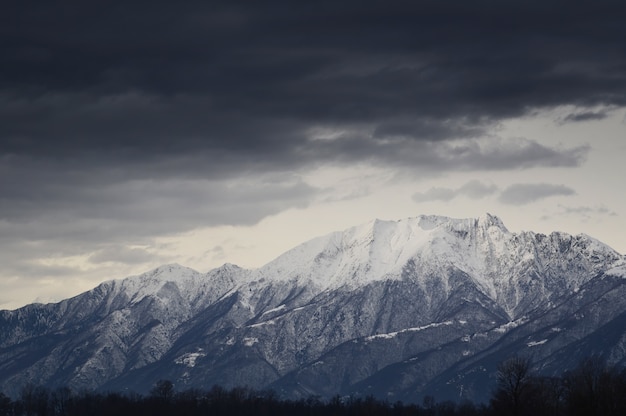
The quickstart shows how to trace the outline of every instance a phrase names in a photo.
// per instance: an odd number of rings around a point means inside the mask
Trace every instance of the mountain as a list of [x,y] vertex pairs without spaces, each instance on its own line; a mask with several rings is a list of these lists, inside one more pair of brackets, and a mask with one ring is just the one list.
[[600,354],[613,364],[626,365],[626,257],[587,235],[572,236],[558,231],[548,235],[531,232],[511,233],[497,217],[488,214],[476,219],[455,219],[438,216],[421,216],[398,221],[375,221],[315,239],[296,247],[259,269],[247,270],[228,264],[204,274],[175,264],[163,266],[142,275],[105,282],[92,290],[55,304],[34,304],[12,311],[0,311],[0,391],[14,395],[26,383],[94,389],[148,391],[158,379],[172,379],[177,389],[244,386],[260,389],[270,388],[287,397],[369,394],[394,401],[419,401],[427,394],[443,399],[487,400],[494,383],[496,363],[514,354],[530,356],[537,372],[558,375],[587,355]]

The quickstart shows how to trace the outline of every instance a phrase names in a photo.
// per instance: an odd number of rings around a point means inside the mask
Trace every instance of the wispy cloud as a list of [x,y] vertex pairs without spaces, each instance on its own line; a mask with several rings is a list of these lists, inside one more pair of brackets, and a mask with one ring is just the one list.
[[586,112],[573,113],[569,114],[563,118],[563,122],[567,123],[568,122],[581,122],[601,120],[605,119],[609,115],[605,112],[596,112],[588,111]]
[[501,193],[498,199],[501,203],[512,205],[523,205],[547,198],[558,196],[570,196],[576,194],[575,190],[564,185],[559,185],[543,183],[538,184],[514,184],[504,189]]
[[91,254],[87,260],[89,263],[96,264],[110,262],[130,264],[139,264],[148,263],[162,257],[154,254],[144,248],[138,247],[130,247],[120,244],[116,244],[103,247],[92,254]]
[[557,211],[545,215],[540,219],[545,220],[550,220],[556,217],[569,216],[574,216],[580,219],[580,221],[586,222],[594,219],[598,220],[604,217],[615,217],[619,215],[616,212],[603,205],[593,206],[567,206],[559,203]]
[[417,192],[412,195],[413,201],[420,203],[424,202],[439,201],[446,202],[458,197],[466,197],[472,199],[480,199],[494,195],[498,195],[497,200],[503,204],[512,205],[523,205],[547,198],[558,196],[568,196],[576,194],[575,190],[564,185],[560,185],[543,183],[536,184],[522,183],[513,184],[501,190],[496,185],[490,184],[486,184],[480,181],[472,180],[457,188],[435,187],[429,189],[423,192]]
[[460,196],[464,196],[473,199],[480,199],[494,194],[499,189],[494,185],[488,185],[476,180],[473,180],[466,183],[457,189],[441,187],[434,187],[424,192],[417,192],[412,195],[413,201],[420,203],[420,202],[441,201],[449,201]]

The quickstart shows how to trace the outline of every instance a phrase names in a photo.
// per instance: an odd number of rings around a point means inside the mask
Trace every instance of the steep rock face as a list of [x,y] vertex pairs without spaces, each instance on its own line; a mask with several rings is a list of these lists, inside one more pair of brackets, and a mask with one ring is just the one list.
[[106,282],[91,291],[56,304],[28,306],[14,311],[0,311],[0,390],[13,394],[27,381],[80,388],[133,389],[146,392],[157,379],[170,378],[178,388],[246,385],[258,388],[271,387],[287,396],[350,394],[369,394],[406,400],[420,400],[422,394],[432,393],[444,398],[485,398],[485,388],[498,360],[516,352],[531,351],[542,371],[555,373],[571,366],[572,348],[593,352],[599,348],[594,336],[603,336],[602,351],[612,362],[624,362],[625,333],[612,334],[624,322],[626,261],[622,255],[586,235],[510,233],[498,218],[488,214],[478,219],[456,219],[434,216],[422,216],[399,221],[375,221],[309,241],[289,251],[258,270],[245,270],[229,264],[204,274],[176,265],[166,265],[140,276]]

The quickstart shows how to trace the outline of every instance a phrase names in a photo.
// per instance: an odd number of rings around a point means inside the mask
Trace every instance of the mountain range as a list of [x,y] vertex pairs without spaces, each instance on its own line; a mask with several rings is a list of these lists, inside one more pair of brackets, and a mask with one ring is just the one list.
[[27,382],[51,387],[146,392],[160,379],[170,379],[177,389],[246,386],[256,389],[271,389],[284,397],[371,395],[384,399],[418,402],[427,394],[439,399],[486,401],[494,386],[497,363],[513,355],[529,357],[537,374],[560,375],[588,355],[601,355],[609,364],[626,365],[626,257],[589,236],[560,233],[510,232],[498,217],[488,214],[474,219],[456,219],[439,216],[422,216],[396,221],[374,221],[308,241],[258,269],[248,270],[228,264],[204,274],[176,264],[162,266],[142,275],[104,282],[94,289],[58,303],[28,305],[16,310],[0,310],[0,391],[15,396]]

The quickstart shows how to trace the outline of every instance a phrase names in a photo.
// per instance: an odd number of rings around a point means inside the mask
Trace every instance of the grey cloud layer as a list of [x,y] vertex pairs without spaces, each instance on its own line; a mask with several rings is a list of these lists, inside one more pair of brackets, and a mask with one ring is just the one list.
[[449,188],[432,188],[424,192],[413,194],[412,199],[416,202],[443,201],[449,201],[459,196],[465,196],[474,199],[480,199],[491,195],[497,192],[498,188],[494,185],[488,185],[476,180],[474,180],[466,183],[459,188],[455,189]]
[[[289,207],[306,206],[320,191],[289,175],[327,164],[346,166],[357,163],[396,168],[421,175],[450,171],[499,170],[581,166],[590,150],[588,146],[551,147],[532,138],[511,140],[494,137],[494,128],[503,120],[562,105],[571,105],[580,110],[561,121],[578,122],[603,119],[605,112],[597,108],[622,108],[626,103],[625,10],[619,1],[578,2],[522,1],[429,2],[319,1],[312,3],[274,1],[254,3],[232,1],[138,2],[112,0],[100,6],[92,3],[10,2],[0,11],[0,215],[0,252],[48,256],[87,251],[94,262],[118,259],[132,263],[149,259],[149,252],[113,250],[102,241],[144,244],[159,235],[184,231],[200,225],[251,224]],[[455,191],[471,198],[490,194],[494,190],[476,183]],[[446,190],[422,198],[452,198]],[[15,270],[35,266],[13,262]],[[332,132],[331,137],[317,137],[319,130]],[[53,248],[33,243],[54,241]],[[12,262],[10,254],[1,254],[2,261]]]
[[152,181],[148,180],[124,182],[98,188],[80,187],[76,189],[59,190],[59,198],[50,198],[46,195],[24,195],[20,198],[15,197],[10,205],[3,207],[6,222],[0,224],[0,239],[33,238],[48,240],[71,238],[131,242],[133,235],[140,237],[186,231],[199,225],[209,226],[225,224],[254,224],[264,217],[290,207],[304,207],[317,190],[301,181],[289,178],[285,180],[256,178],[258,181],[251,180],[217,181]]
[[[187,2],[172,9],[169,2],[151,2],[148,8],[114,1],[101,10],[78,2],[71,11],[46,4],[9,6],[1,19],[3,55],[0,64],[0,86],[3,122],[0,131],[3,153],[56,155],[106,153],[141,159],[152,156],[201,151],[209,157],[215,152],[254,153],[277,164],[289,163],[301,147],[308,147],[310,157],[325,158],[323,151],[317,155],[303,132],[312,125],[341,126],[362,123],[374,124],[376,140],[396,137],[428,141],[480,135],[499,119],[521,115],[532,109],[567,104],[581,106],[626,104],[626,59],[623,53],[623,7],[615,1],[553,3],[527,1],[515,4],[487,1],[468,3],[420,2],[389,5],[378,2],[316,2],[315,6],[296,5],[292,2],[264,2],[258,6],[228,2]],[[374,145],[365,142],[365,153],[373,157]]]
[[503,190],[499,197],[499,201],[505,204],[509,204],[522,205],[530,203],[553,196],[569,196],[577,194],[573,189],[564,185],[547,184],[542,183],[540,184],[514,184]]
[[602,205],[596,206],[567,206],[559,204],[555,212],[551,214],[542,216],[542,220],[551,220],[555,217],[570,216],[577,216],[580,220],[584,222],[593,220],[597,220],[601,216],[608,216],[613,217],[618,215],[616,212],[611,210],[607,207]]
[[[145,250],[142,246],[158,249],[156,237],[189,231],[197,227],[228,224],[236,225],[253,224],[265,217],[289,208],[306,206],[318,191],[301,181],[290,178],[267,177],[254,180],[213,181],[205,180],[181,180],[161,181],[139,180],[117,183],[102,187],[95,187],[68,185],[66,189],[55,189],[60,193],[55,197],[25,193],[7,204],[5,199],[0,200],[4,218],[0,223],[0,261],[3,265],[3,275],[10,277],[19,276],[33,278],[71,276],[81,272],[68,267],[56,265],[54,260],[78,255],[86,256],[85,261],[94,264],[109,262],[128,264],[138,264],[155,262],[154,250]],[[163,254],[166,250],[158,250],[160,263],[168,260]]]
[[498,201],[504,204],[511,205],[525,205],[543,199],[556,196],[568,196],[576,194],[575,190],[564,185],[549,184],[543,183],[536,184],[520,183],[511,185],[500,191],[497,186],[485,184],[479,181],[473,180],[456,189],[448,188],[431,188],[424,192],[418,192],[413,194],[412,199],[416,202],[445,201],[449,201],[460,196],[464,196],[474,199],[479,199],[498,194]]

